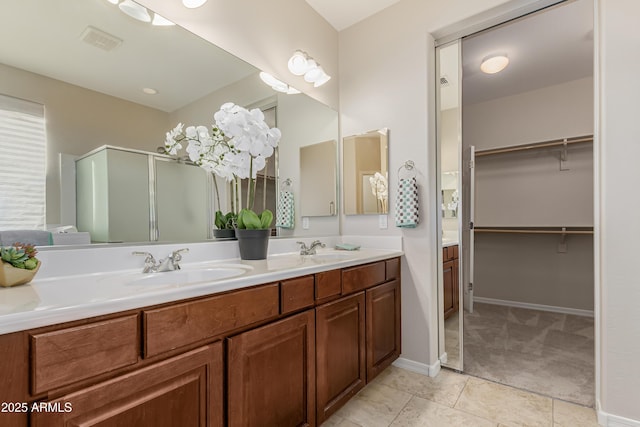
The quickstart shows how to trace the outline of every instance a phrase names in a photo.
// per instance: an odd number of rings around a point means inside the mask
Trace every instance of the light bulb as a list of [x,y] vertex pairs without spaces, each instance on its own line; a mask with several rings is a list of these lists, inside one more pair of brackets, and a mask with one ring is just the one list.
[[288,67],[291,73],[298,76],[303,75],[309,68],[307,55],[303,52],[298,50],[292,55],[288,62]]
[[494,74],[499,72],[506,68],[509,63],[509,58],[505,55],[496,55],[487,57],[483,60],[480,67],[483,72],[487,74]]
[[206,3],[207,0],[182,0],[183,5],[188,8],[197,8],[201,6]]

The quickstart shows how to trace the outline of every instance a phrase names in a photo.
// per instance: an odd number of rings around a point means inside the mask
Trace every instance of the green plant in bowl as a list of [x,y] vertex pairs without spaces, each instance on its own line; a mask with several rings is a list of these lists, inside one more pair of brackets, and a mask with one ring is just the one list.
[[40,261],[34,256],[38,253],[33,245],[16,242],[11,246],[0,248],[0,257],[2,261],[11,265],[16,268],[31,270],[35,269],[38,265]]

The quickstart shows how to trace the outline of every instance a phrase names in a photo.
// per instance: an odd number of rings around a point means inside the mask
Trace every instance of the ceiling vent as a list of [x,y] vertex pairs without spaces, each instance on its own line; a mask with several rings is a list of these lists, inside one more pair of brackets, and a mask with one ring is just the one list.
[[121,44],[122,44],[123,40],[117,37],[91,26],[88,26],[82,33],[80,37],[85,42],[91,45],[99,48],[106,51],[110,51],[116,48]]
[[442,76],[441,78],[440,76],[440,83],[441,87],[446,87],[450,85],[449,81],[446,76]]

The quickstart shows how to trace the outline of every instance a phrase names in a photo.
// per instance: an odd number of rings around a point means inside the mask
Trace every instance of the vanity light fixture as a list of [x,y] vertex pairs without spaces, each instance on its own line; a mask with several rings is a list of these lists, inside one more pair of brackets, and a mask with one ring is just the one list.
[[151,22],[151,17],[146,8],[138,4],[131,0],[125,0],[118,5],[121,11],[133,18],[143,22]]
[[182,0],[182,2],[185,7],[193,9],[193,8],[197,8],[205,4],[207,0]]
[[300,50],[296,50],[289,60],[288,63],[288,67],[291,73],[298,76],[304,75],[305,82],[313,83],[314,87],[318,87],[326,83],[331,78],[316,61],[305,52]]
[[270,74],[265,72],[260,72],[259,76],[263,82],[269,86],[274,90],[282,93],[291,94],[298,94],[301,92],[296,89],[277,79]]
[[156,13],[153,13],[153,20],[147,8],[131,0],[124,0],[121,4],[119,0],[106,0],[110,3],[118,6],[121,11],[134,19],[147,23],[151,22],[152,25],[157,26],[173,26],[176,24],[171,21]]
[[494,74],[499,72],[505,69],[509,63],[508,57],[504,53],[499,55],[492,55],[484,58],[481,64],[480,68],[484,73],[489,74]]

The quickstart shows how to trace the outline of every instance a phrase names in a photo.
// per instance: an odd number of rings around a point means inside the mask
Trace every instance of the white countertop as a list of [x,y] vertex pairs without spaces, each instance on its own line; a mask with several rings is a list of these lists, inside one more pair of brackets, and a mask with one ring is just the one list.
[[183,262],[181,272],[203,269],[209,269],[226,265],[242,269],[243,275],[215,281],[184,284],[167,282],[155,284],[144,283],[150,275],[164,279],[175,272],[155,273],[143,275],[140,268],[63,276],[35,278],[30,284],[9,288],[0,288],[0,334],[18,331],[143,307],[266,283],[274,282],[289,278],[401,256],[403,251],[395,249],[363,249],[356,251],[319,250],[318,254],[328,254],[323,258],[300,255],[294,252],[270,255],[267,260],[255,261],[243,261],[237,258],[189,263]]

